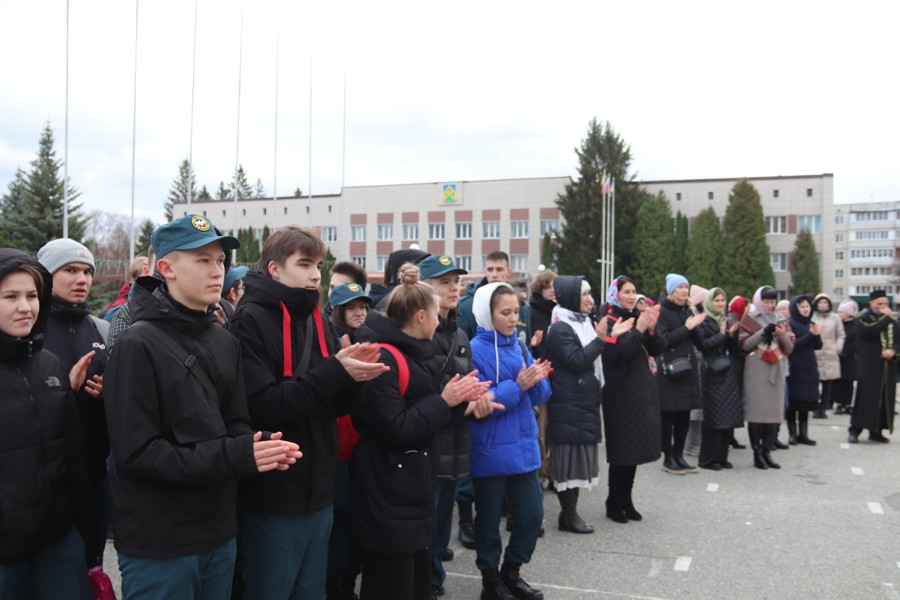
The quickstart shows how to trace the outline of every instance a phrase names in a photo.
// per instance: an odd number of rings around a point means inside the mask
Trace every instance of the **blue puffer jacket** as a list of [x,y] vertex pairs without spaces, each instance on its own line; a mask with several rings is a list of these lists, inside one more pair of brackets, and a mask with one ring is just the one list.
[[476,295],[475,315],[479,323],[476,336],[471,342],[473,366],[479,373],[479,379],[492,381],[490,390],[495,396],[494,401],[504,406],[506,410],[496,410],[486,422],[469,421],[472,440],[470,474],[475,477],[523,474],[539,469],[541,462],[538,440],[538,428],[532,408],[547,402],[550,396],[550,386],[548,380],[543,380],[526,392],[521,389],[515,380],[526,359],[528,365],[534,363],[530,353],[524,352],[516,336],[504,336],[481,326],[485,319],[479,318],[478,299]]

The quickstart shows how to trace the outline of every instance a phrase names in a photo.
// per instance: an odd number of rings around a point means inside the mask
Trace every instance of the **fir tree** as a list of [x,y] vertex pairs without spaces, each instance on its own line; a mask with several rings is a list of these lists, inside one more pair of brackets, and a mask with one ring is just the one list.
[[797,235],[792,255],[792,263],[791,267],[792,283],[791,290],[792,294],[808,294],[815,295],[821,292],[821,285],[819,261],[814,240],[810,231],[804,227]]
[[[721,267],[723,260],[723,242],[719,219],[712,207],[707,207],[700,212],[695,219],[688,244],[687,253],[687,270],[685,274],[689,281],[706,288],[724,286]],[[730,294],[731,290],[725,289],[726,294]]]
[[297,187],[294,192],[294,197],[296,197],[298,198],[302,196],[302,192],[300,188],[298,187]]
[[198,194],[198,201],[208,201],[213,200],[206,186],[204,184]]
[[198,196],[195,177],[192,166],[187,159],[184,159],[179,166],[179,172],[170,189],[165,206],[164,204],[166,222],[171,222],[173,218],[174,208],[174,204],[181,204],[196,203]]
[[231,192],[230,199],[235,199],[235,193],[238,200],[253,197],[253,190],[250,185],[243,167],[240,164],[235,171],[233,178],[229,185],[229,188]]
[[555,241],[551,236],[549,231],[543,235],[541,246],[541,263],[548,269],[556,269],[556,265],[557,261],[556,256],[556,246]]
[[256,198],[263,198],[266,194],[265,189],[262,183],[261,178],[258,178],[254,188],[254,193]]
[[607,121],[603,126],[594,118],[589,124],[587,134],[580,147],[575,149],[579,162],[577,179],[566,186],[565,193],[558,196],[556,202],[563,218],[562,230],[557,237],[557,264],[561,272],[584,275],[596,287],[605,287],[609,282],[601,282],[601,266],[598,262],[603,236],[603,207],[601,191],[601,180],[604,172],[615,180],[615,272],[620,273],[629,271],[632,260],[632,240],[638,213],[644,196],[629,173],[631,162],[630,149]]
[[156,226],[151,219],[145,219],[141,224],[135,243],[135,255],[144,255],[146,254],[151,243],[151,238],[152,234],[155,230]]
[[689,239],[689,222],[687,217],[678,211],[675,218],[672,270],[673,273],[684,274],[687,270],[687,251]]
[[774,275],[770,262],[770,254],[766,239],[766,228],[759,193],[747,179],[741,179],[736,183],[731,192],[724,220],[724,246],[722,269],[723,283],[722,287],[732,296],[740,295],[751,298],[756,289],[763,285],[775,285]]
[[231,199],[231,192],[229,187],[225,183],[220,181],[220,183],[216,193],[216,201],[225,201]]
[[642,203],[634,233],[634,256],[630,274],[635,281],[638,291],[655,300],[665,285],[666,274],[672,271],[674,242],[673,219],[670,205],[664,194],[661,192],[655,196],[648,196]]
[[22,236],[24,221],[25,202],[27,197],[26,180],[26,174],[21,168],[17,168],[13,180],[8,185],[8,191],[0,200],[0,216],[3,220],[4,225],[0,230],[0,247],[7,247],[22,248],[25,240]]

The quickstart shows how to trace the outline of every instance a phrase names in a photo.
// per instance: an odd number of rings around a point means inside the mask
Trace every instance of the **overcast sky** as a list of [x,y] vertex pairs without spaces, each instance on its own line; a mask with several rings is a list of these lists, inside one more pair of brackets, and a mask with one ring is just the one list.
[[[271,194],[274,189],[277,79],[277,193],[310,190],[310,78],[312,87],[312,193],[339,193],[341,185],[359,185],[576,175],[575,152],[591,118],[609,121],[631,147],[634,172],[640,180],[834,173],[837,202],[900,201],[899,37],[900,5],[895,2],[616,2],[303,2],[198,0],[192,156],[198,182],[214,194],[220,180],[230,180],[237,160]],[[70,0],[68,172],[87,210],[128,213],[131,198],[135,60],[135,2],[131,0]],[[162,205],[180,162],[190,154],[194,2],[189,0],[145,0],[138,6],[135,192],[136,216],[162,220]],[[65,0],[0,0],[0,50],[4,59],[0,103],[0,183],[4,192],[17,167],[29,168],[45,121],[55,130],[58,156],[62,158],[65,125],[66,4]],[[342,157],[345,72],[346,76],[346,169]],[[238,63],[242,73],[238,127]]]

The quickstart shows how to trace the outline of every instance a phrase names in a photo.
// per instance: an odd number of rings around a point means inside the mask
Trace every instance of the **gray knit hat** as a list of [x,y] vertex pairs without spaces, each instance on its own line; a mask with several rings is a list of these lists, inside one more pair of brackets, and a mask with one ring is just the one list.
[[36,257],[48,271],[52,274],[64,266],[71,263],[79,263],[89,265],[92,269],[96,268],[92,254],[85,246],[73,240],[66,238],[51,241],[44,245],[38,252]]

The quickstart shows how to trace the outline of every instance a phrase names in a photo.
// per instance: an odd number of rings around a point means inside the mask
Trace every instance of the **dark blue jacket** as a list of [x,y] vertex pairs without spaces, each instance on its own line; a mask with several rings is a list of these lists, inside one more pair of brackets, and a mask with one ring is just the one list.
[[812,313],[805,317],[801,315],[797,306],[799,301],[806,300],[812,307],[813,297],[808,295],[794,296],[790,303],[790,326],[796,338],[792,352],[789,357],[790,370],[787,380],[789,404],[800,403],[817,403],[819,396],[819,376],[815,350],[820,349],[822,345],[821,336],[810,334],[810,328]]

